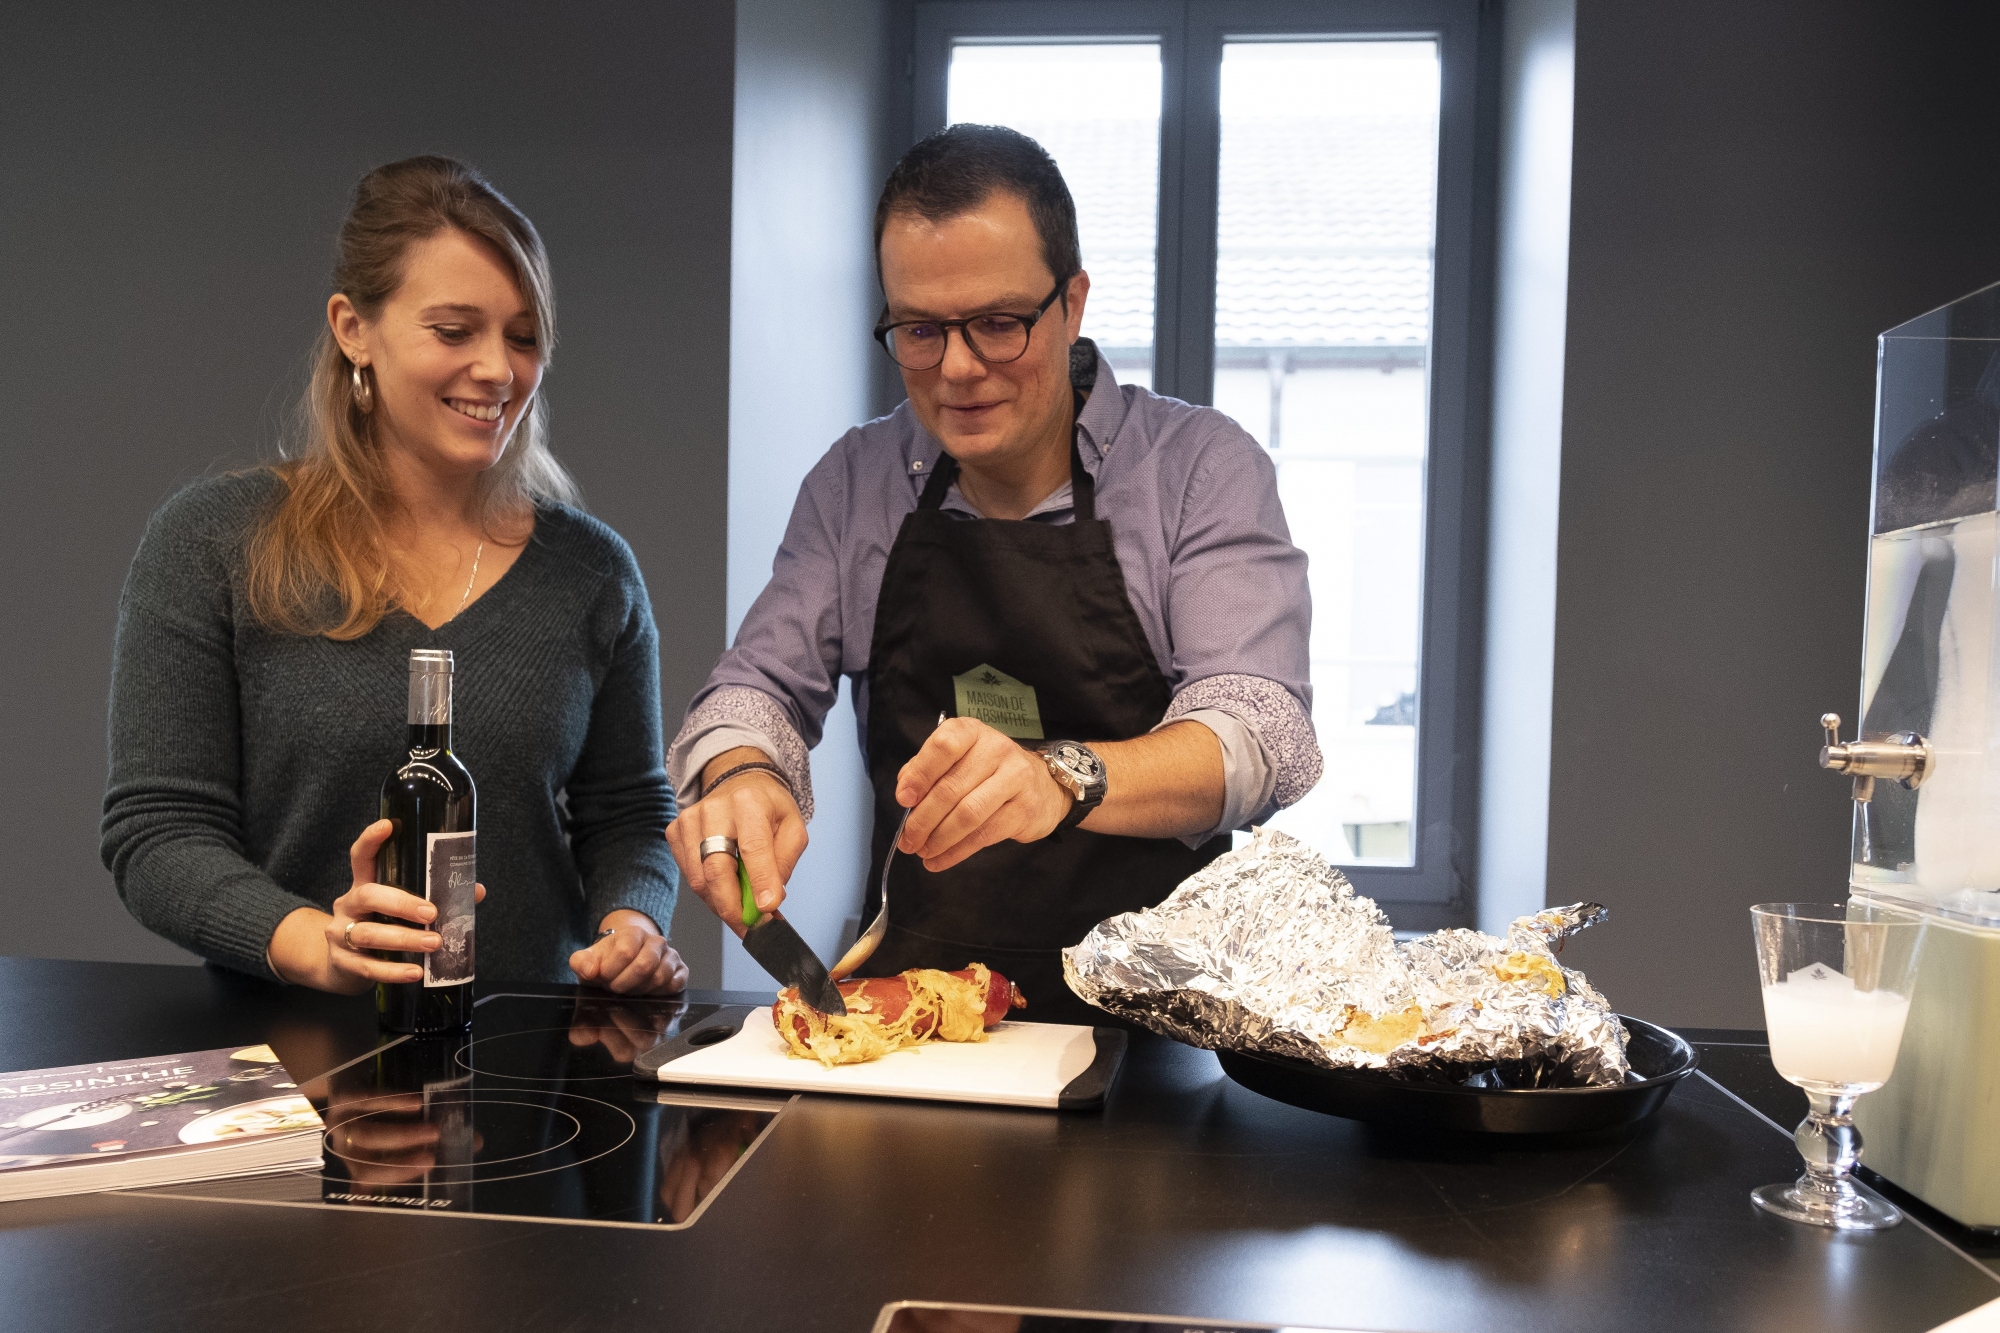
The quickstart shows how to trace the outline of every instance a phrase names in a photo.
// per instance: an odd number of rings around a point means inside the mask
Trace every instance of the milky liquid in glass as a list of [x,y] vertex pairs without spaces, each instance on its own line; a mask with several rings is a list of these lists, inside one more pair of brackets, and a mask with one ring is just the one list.
[[1819,963],[1792,973],[1783,981],[1762,988],[1772,1062],[1785,1078],[1799,1084],[1854,1091],[1875,1089],[1887,1081],[1893,1070],[1909,1008],[1909,999],[1885,990],[1863,991],[1848,977]]

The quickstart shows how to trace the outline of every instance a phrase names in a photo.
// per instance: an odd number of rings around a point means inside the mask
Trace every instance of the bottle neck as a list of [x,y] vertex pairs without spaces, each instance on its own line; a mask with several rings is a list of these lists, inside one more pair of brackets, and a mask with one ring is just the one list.
[[450,752],[452,748],[452,724],[447,721],[441,724],[412,722],[407,729],[407,747],[412,750],[427,749]]
[[426,671],[414,670],[410,673],[407,718],[413,740],[419,730],[442,730],[447,748],[453,713],[453,675],[448,671]]

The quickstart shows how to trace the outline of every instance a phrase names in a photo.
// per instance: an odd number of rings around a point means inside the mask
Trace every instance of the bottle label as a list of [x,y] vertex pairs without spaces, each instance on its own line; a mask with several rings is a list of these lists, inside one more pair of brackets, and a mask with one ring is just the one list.
[[461,985],[474,980],[474,940],[476,864],[476,833],[470,832],[427,834],[425,897],[439,909],[431,928],[442,936],[441,948],[425,957],[425,987]]

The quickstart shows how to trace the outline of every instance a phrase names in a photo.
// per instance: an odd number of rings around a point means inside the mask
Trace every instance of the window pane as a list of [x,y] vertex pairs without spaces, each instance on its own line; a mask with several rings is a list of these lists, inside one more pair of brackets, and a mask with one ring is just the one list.
[[1272,822],[1349,864],[1411,864],[1413,839],[1431,296],[1439,101],[1438,53],[1435,41],[1228,42],[1222,63],[1216,326],[1215,403],[1257,437],[1273,457],[1294,541],[1309,554],[1314,623],[1311,647],[1315,722],[1327,767],[1318,788]]
[[1002,124],[1032,136],[1051,153],[1063,173],[1077,206],[1082,259],[1092,281],[1082,333],[1096,341],[1121,381],[1151,386],[1153,353],[1160,97],[1160,49],[1156,43],[963,44],[953,47],[947,90],[947,122]]

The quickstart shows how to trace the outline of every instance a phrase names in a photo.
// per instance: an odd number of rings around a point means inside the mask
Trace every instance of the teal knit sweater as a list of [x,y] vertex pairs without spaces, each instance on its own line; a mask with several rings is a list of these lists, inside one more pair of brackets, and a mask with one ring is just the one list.
[[533,539],[504,577],[438,631],[394,610],[367,636],[348,642],[273,632],[246,611],[243,550],[258,516],[283,490],[275,475],[262,471],[199,481],[178,493],[150,521],[119,603],[109,718],[109,775],[101,832],[101,853],[129,910],[146,927],[217,964],[269,977],[264,952],[280,920],[302,905],[325,909],[351,885],[348,847],[377,814],[380,785],[404,750],[409,649],[450,648],[456,657],[454,749],[473,775],[478,793],[479,874],[489,893],[479,912],[477,968],[481,978],[570,983],[567,954],[588,942],[605,912],[632,907],[668,929],[679,881],[662,833],[675,808],[663,765],[657,634],[643,582],[629,547],[607,526],[566,505],[540,506]]

